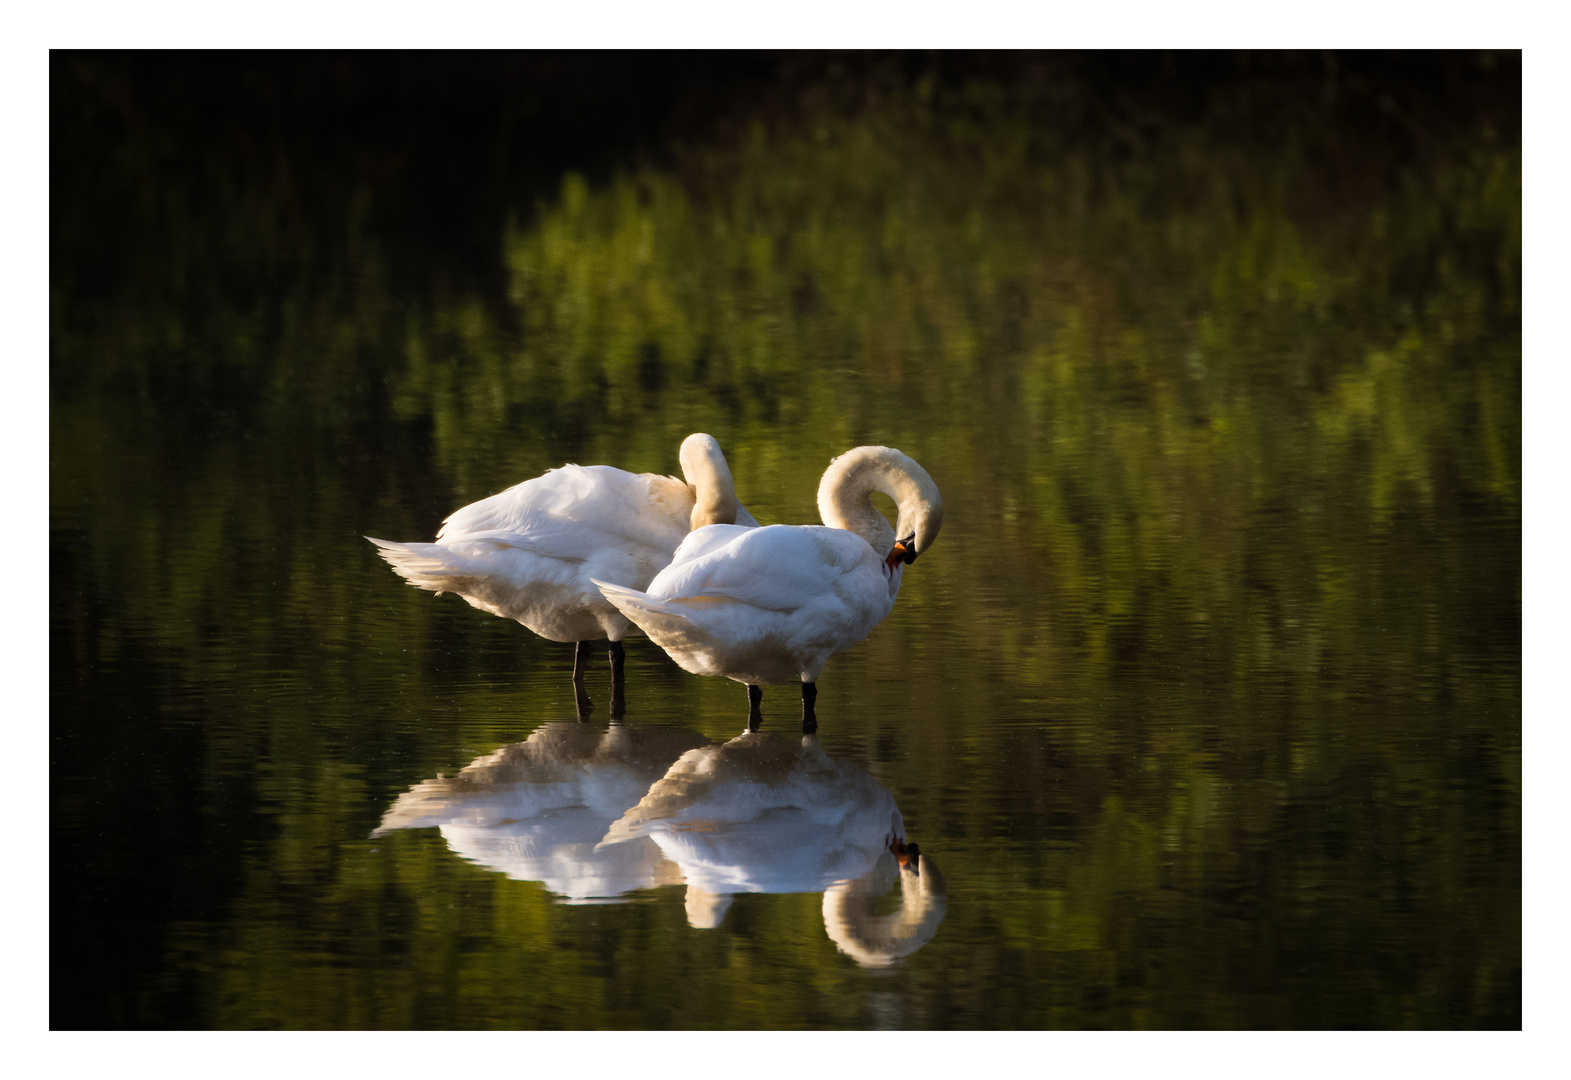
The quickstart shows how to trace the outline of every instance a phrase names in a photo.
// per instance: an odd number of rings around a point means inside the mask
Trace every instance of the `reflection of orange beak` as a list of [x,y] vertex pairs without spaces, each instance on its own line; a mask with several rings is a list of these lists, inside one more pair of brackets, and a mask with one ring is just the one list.
[[918,865],[917,861],[920,853],[918,845],[914,843],[907,845],[897,838],[891,841],[889,851],[895,855],[899,866],[903,870],[907,869],[916,870]]
[[886,564],[891,571],[898,563],[911,561],[908,558],[908,550],[904,542],[897,541],[886,560]]

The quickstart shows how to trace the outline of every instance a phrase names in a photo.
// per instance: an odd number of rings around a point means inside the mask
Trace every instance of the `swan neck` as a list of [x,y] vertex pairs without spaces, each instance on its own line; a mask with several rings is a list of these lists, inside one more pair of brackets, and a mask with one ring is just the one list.
[[905,456],[885,448],[860,448],[836,459],[825,473],[819,494],[819,511],[825,525],[848,530],[862,537],[881,556],[888,553],[897,539],[896,530],[871,502],[871,494],[876,491],[888,495],[896,503],[902,525],[909,521],[924,497],[919,482],[894,458]]
[[738,503],[730,470],[717,442],[708,436],[694,435],[683,443],[680,458],[683,476],[693,495],[694,505],[690,515],[690,531],[713,524],[736,524]]
[[894,529],[872,503],[870,497],[872,491],[882,489],[869,486],[859,489],[844,487],[836,489],[833,501],[828,509],[820,508],[823,521],[827,526],[848,530],[862,537],[877,552],[886,552],[892,548],[896,539]]

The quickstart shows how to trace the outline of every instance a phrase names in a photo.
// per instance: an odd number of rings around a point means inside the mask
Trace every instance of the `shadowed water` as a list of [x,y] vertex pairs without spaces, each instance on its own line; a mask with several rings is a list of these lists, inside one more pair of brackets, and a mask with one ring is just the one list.
[[[51,319],[51,661],[52,1023],[58,1027],[1516,1027],[1521,1013],[1520,160],[1514,132],[1472,128],[1397,166],[1367,166],[1368,145],[1294,127],[1266,152],[1186,128],[1134,148],[1052,142],[1039,121],[982,97],[963,105],[912,94],[768,122],[599,177],[568,170],[493,234],[493,269],[414,276],[371,214],[297,220],[300,194],[284,171],[186,202],[152,165],[118,164],[132,190],[165,190],[135,271],[100,281],[85,254],[55,270]],[[857,444],[895,445],[924,465],[944,495],[944,532],[906,575],[892,615],[820,676],[817,737],[801,736],[795,687],[765,688],[762,732],[748,736],[742,686],[685,674],[643,637],[627,640],[625,712],[614,725],[603,645],[589,673],[590,719],[575,720],[571,647],[402,582],[362,536],[429,541],[450,511],[567,461],[671,474],[692,431],[720,440],[742,501],[762,523],[815,523],[817,480],[832,457]]]

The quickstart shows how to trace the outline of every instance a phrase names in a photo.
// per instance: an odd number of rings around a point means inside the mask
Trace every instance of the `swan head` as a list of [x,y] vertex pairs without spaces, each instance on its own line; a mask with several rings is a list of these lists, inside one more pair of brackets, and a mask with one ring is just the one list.
[[694,494],[694,505],[690,518],[690,531],[712,524],[737,524],[739,507],[731,473],[718,441],[708,434],[694,433],[686,438],[680,448],[679,459],[684,478]]
[[[861,535],[892,566],[912,562],[932,545],[943,523],[942,500],[935,482],[920,464],[896,448],[862,445],[832,460],[822,479],[818,495],[819,512],[825,525],[847,529]],[[872,504],[869,496],[876,490],[894,499],[898,516],[894,529]]]

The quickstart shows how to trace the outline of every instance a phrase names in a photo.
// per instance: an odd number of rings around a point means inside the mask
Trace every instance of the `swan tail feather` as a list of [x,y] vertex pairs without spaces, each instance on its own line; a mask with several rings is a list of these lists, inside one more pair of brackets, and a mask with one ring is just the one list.
[[647,614],[662,614],[686,619],[670,602],[659,600],[640,590],[617,585],[591,578],[608,601],[637,623],[639,616]]
[[440,594],[447,591],[460,591],[465,582],[475,578],[475,570],[462,557],[443,545],[430,543],[399,543],[367,536],[366,539],[378,547],[380,555],[407,581],[414,586]]
[[679,602],[658,599],[639,590],[591,579],[608,601],[630,620],[647,634],[658,635],[664,632],[684,632],[692,627]]

